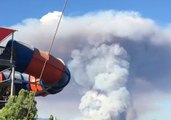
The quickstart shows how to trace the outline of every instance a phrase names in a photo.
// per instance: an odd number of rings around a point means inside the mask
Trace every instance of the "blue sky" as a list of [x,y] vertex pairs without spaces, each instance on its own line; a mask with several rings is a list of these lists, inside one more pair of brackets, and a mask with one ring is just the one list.
[[[100,41],[105,45],[99,48],[100,51],[104,46],[110,49],[108,43],[115,44],[115,41],[111,42],[114,39],[118,39],[118,42],[127,52],[130,59],[129,63],[130,63],[129,75],[130,81],[128,81],[128,86],[133,87],[129,91],[132,95],[133,103],[138,116],[138,120],[163,120],[162,118],[166,117],[166,120],[170,120],[171,116],[169,113],[171,110],[171,97],[169,93],[171,92],[170,85],[171,71],[170,64],[171,56],[170,52],[171,44],[171,35],[170,30],[171,18],[170,14],[171,8],[170,6],[171,2],[170,0],[123,0],[68,0],[68,4],[64,14],[66,17],[63,26],[59,35],[60,41],[57,41],[52,51],[55,55],[63,58],[68,62],[74,63],[71,59],[71,57],[78,55],[80,51],[86,59],[87,55],[86,50],[91,53],[91,51],[88,51],[93,46],[93,42],[89,45],[90,39],[94,40],[98,43]],[[52,30],[56,24],[53,19],[59,14],[52,11],[59,11],[63,8],[64,1],[62,0],[0,0],[0,26],[4,26],[8,27],[12,26],[19,30],[15,36],[18,39],[42,48],[47,48],[48,41],[47,39],[52,37],[53,33]],[[77,116],[81,116],[77,106],[80,105],[83,89],[72,81],[62,92],[57,95],[45,97],[46,98],[38,98],[38,108],[41,108],[39,113],[40,117],[48,117],[51,113],[56,114],[61,116],[61,120]],[[91,70],[95,70],[92,65],[80,61],[84,67],[82,68],[90,68]],[[116,11],[132,11],[137,12],[141,15],[133,15],[133,13],[128,13],[120,12],[113,14]],[[19,23],[28,18],[34,18],[39,21],[26,21],[24,25]],[[93,63],[98,61],[97,59],[93,58],[88,62]],[[95,14],[84,16],[83,15],[90,12],[94,12]],[[109,57],[108,63],[111,63],[110,58],[112,58],[110,55],[103,54]],[[101,60],[104,56],[96,56]],[[91,29],[87,28],[87,24],[90,24]],[[65,109],[66,105],[70,106],[67,110]],[[79,51],[73,51],[76,47]],[[79,71],[87,71],[82,69]],[[52,15],[48,14],[50,11]],[[70,72],[75,72],[75,68],[74,70]],[[124,39],[121,43],[120,40]],[[83,57],[83,61],[85,61]],[[74,73],[72,73],[73,77]]]
[[[65,12],[65,15],[71,15],[71,16],[75,15],[86,14],[84,13],[95,11],[112,9],[117,10],[131,10],[141,12],[142,16],[151,18],[158,22],[162,24],[166,24],[170,22],[171,17],[169,14],[171,1],[169,0],[161,1],[163,0],[118,0],[106,0],[108,1],[100,0],[69,0],[67,8]],[[9,26],[17,23],[22,21],[23,19],[30,18],[39,18],[44,15],[50,11],[61,10],[61,9],[63,5],[63,0],[50,0],[52,1],[44,0],[45,1],[39,0],[28,0],[30,1],[22,0],[10,0],[12,1],[6,0],[0,0],[1,1],[0,8],[0,13],[1,17],[0,24],[2,26]]]

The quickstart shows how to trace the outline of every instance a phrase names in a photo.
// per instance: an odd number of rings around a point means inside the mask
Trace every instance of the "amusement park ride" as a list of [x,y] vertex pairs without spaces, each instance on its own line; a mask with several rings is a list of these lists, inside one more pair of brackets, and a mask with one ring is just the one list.
[[17,95],[20,90],[23,89],[35,92],[36,97],[37,96],[46,96],[50,94],[55,94],[59,92],[69,83],[70,79],[70,73],[68,69],[64,63],[60,58],[56,58],[49,53],[50,52],[45,52],[22,43],[13,39],[15,30],[6,28],[0,27],[0,43],[9,36],[12,35],[12,39],[8,41],[5,47],[1,46],[0,47],[0,108],[2,108],[5,104],[7,100],[10,95]]

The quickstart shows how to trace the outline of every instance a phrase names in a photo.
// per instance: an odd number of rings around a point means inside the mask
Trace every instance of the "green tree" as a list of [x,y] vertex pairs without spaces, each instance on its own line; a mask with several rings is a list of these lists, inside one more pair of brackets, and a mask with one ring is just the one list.
[[35,97],[35,93],[27,91],[23,89],[19,92],[18,96],[15,96],[9,97],[8,101],[5,106],[0,112],[0,120],[36,120],[37,115],[37,111]]
[[57,118],[52,115],[51,114],[49,120],[59,120]]
[[49,120],[54,120],[53,114],[52,116],[51,114]]

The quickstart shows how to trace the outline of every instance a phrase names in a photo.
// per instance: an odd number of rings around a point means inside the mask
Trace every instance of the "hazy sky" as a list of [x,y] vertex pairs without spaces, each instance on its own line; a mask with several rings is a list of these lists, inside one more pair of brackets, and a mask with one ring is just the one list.
[[[135,0],[122,0],[118,1],[110,0],[69,0],[59,31],[56,41],[53,47],[52,54],[56,57],[62,58],[71,70],[72,78],[70,83],[63,91],[56,95],[45,97],[41,97],[37,98],[39,111],[39,117],[47,117],[53,114],[63,120],[95,120],[94,116],[98,119],[113,120],[117,119],[122,120],[170,120],[171,102],[171,90],[170,86],[171,70],[171,22],[171,17],[169,14],[171,1],[167,0],[163,1],[159,0],[143,0],[139,1]],[[64,2],[63,0],[31,0],[27,1],[23,0],[1,0],[0,9],[1,18],[0,21],[0,26],[11,27],[18,30],[15,37],[17,40],[25,42],[43,50],[47,50],[49,46],[49,41],[52,37]]]

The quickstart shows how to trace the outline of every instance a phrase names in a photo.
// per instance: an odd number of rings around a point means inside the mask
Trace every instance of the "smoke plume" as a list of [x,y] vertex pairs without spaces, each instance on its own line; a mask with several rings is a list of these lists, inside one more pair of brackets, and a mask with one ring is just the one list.
[[[119,120],[120,114],[127,111],[127,109],[129,105],[129,93],[125,86],[127,81],[129,63],[127,61],[127,54],[125,50],[120,46],[117,44],[108,45],[103,42],[103,43],[97,46],[90,44],[80,49],[73,50],[71,55],[72,59],[69,64],[69,68],[71,69],[74,80],[80,85],[89,89],[82,98],[81,101],[79,108],[83,113],[84,115],[83,120]],[[101,41],[101,39],[98,40]]]
[[[120,12],[118,11],[100,11],[102,12],[90,13],[80,16],[64,16],[62,21],[51,54],[64,60],[70,68],[72,77],[71,83],[59,94],[49,98],[55,100],[47,103],[49,96],[40,107],[39,105],[40,110],[44,110],[43,105],[50,106],[51,110],[55,106],[54,111],[64,109],[57,106],[65,106],[65,102],[69,104],[72,101],[70,105],[70,111],[64,110],[63,116],[66,117],[66,112],[69,114],[71,110],[75,111],[76,106],[80,99],[77,91],[81,90],[82,92],[81,102],[79,105],[79,109],[82,113],[82,117],[79,119],[86,120],[143,120],[148,118],[142,117],[146,114],[152,113],[156,105],[155,102],[160,102],[164,99],[168,100],[171,96],[166,92],[171,91],[170,86],[171,82],[170,80],[171,64],[170,66],[171,56],[170,50],[171,42],[171,37],[170,26],[162,27],[158,25],[151,19],[142,17],[139,13],[131,11]],[[60,12],[53,12],[46,15],[39,19],[28,19],[14,26],[18,31],[15,36],[16,39],[44,50],[48,50],[49,45],[55,30],[55,27],[59,18]],[[64,119],[70,119],[74,115],[68,115],[69,117]],[[80,116],[78,110],[76,115]],[[41,97],[38,101],[43,101]],[[164,114],[165,112],[158,111]],[[57,98],[58,102],[55,101]]]

